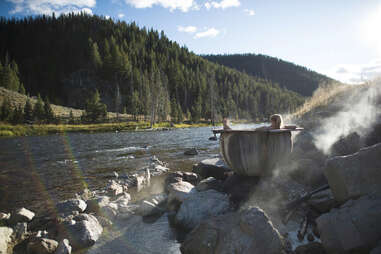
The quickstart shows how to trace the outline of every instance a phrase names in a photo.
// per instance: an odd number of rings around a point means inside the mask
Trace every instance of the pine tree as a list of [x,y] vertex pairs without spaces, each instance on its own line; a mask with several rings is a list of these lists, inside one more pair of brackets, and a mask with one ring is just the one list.
[[15,108],[12,115],[11,122],[13,124],[20,124],[24,122],[24,119],[23,110],[20,104],[17,108],[16,106]]
[[99,52],[97,43],[92,41],[90,37],[89,41],[90,53],[90,59],[91,67],[97,70],[101,69],[103,64],[100,53]]
[[24,95],[26,94],[26,91],[24,86],[23,83],[20,83],[19,90],[18,92]]
[[31,103],[29,98],[28,98],[24,107],[24,121],[27,123],[32,123],[34,121],[33,112],[33,107]]
[[47,123],[53,123],[55,119],[54,113],[53,111],[50,103],[48,97],[46,97],[44,103],[44,118]]
[[38,122],[42,122],[45,119],[44,106],[42,99],[40,95],[41,94],[38,94],[37,101],[34,107],[33,114],[34,119],[38,121]]
[[11,105],[10,101],[8,97],[5,97],[2,104],[1,111],[1,120],[6,121],[10,120],[11,114],[12,112]]
[[98,90],[96,89],[93,95],[87,101],[85,107],[84,117],[86,121],[91,122],[100,122],[105,120],[107,116],[107,106],[100,101],[100,95]]

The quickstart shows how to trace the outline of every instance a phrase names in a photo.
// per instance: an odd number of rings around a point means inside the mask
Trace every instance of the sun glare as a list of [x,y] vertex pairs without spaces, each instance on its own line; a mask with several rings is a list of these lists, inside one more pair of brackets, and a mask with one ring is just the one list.
[[363,36],[364,40],[368,43],[369,43],[371,47],[375,47],[379,55],[381,55],[381,35],[380,31],[381,23],[381,3],[368,17],[363,24],[362,28]]

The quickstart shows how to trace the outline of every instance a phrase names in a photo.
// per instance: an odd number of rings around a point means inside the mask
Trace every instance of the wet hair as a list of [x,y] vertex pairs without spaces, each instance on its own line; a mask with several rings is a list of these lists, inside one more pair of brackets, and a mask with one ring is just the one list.
[[276,129],[280,129],[284,127],[282,116],[279,114],[274,114],[270,116],[270,121],[275,121],[276,125]]

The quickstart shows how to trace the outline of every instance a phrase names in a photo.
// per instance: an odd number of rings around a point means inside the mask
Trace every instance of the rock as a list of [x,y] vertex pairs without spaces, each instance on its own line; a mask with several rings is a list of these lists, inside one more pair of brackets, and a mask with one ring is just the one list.
[[307,201],[307,203],[320,213],[326,213],[330,211],[330,210],[338,205],[338,203],[334,198],[331,190],[329,189],[324,191],[323,191],[316,194],[311,197],[312,198]]
[[50,254],[54,253],[58,246],[58,242],[54,240],[43,238],[37,238],[27,244],[27,253],[30,254]]
[[297,247],[294,252],[296,254],[325,254],[327,253],[324,249],[323,245],[321,243],[317,242],[312,242],[305,245],[302,245]]
[[147,200],[144,200],[141,202],[136,210],[136,214],[143,216],[149,216],[159,214],[165,211],[163,210],[165,209],[160,208],[160,205],[167,201],[167,195],[165,194],[160,194],[156,195]]
[[190,172],[175,171],[168,174],[165,180],[166,191],[168,189],[167,186],[171,183],[179,182],[184,181],[188,182],[194,185],[195,185],[199,182],[199,178],[197,174]]
[[85,211],[85,210],[87,206],[86,202],[80,199],[70,199],[58,203],[56,206],[58,213],[64,214],[65,215],[69,215],[76,211],[81,212]]
[[228,177],[228,173],[233,171],[227,167],[223,161],[219,158],[214,158],[212,159],[208,159],[204,160],[199,163],[194,165],[192,171],[197,174],[201,176],[202,179],[209,177],[213,177],[219,180],[224,180]]
[[74,250],[90,247],[92,245],[98,240],[103,230],[102,227],[98,221],[95,216],[87,214],[81,214],[74,217],[72,221],[68,221],[64,223],[64,229],[61,233],[61,238],[67,238],[71,244]]
[[260,178],[258,177],[242,176],[235,174],[233,174],[226,179],[223,184],[223,188],[224,192],[228,194],[230,197],[230,201],[236,205],[237,207],[249,198],[252,191],[256,186]]
[[184,254],[197,253],[202,254],[213,253],[226,254],[230,253],[253,254],[280,254],[284,249],[283,240],[278,231],[272,225],[265,213],[260,208],[252,207],[236,213],[230,213],[214,217],[204,221],[192,231],[187,236],[181,247],[181,252]]
[[8,227],[0,227],[0,254],[6,254],[11,253],[11,247],[12,239],[11,237],[13,233],[13,229]]
[[357,200],[350,200],[348,201],[338,209],[333,209],[328,213],[322,215],[316,220],[322,243],[328,253],[347,253],[351,252],[360,253],[368,253],[371,246],[374,246],[381,237],[381,195],[376,196],[365,196]]
[[218,191],[222,191],[222,181],[218,180],[213,177],[209,177],[201,181],[200,182],[196,187],[196,190],[199,191],[205,191],[211,189],[217,190]]
[[27,223],[25,222],[23,223],[18,223],[14,226],[14,230],[15,240],[16,242],[20,242],[24,240],[25,240],[27,233]]
[[113,222],[109,219],[103,216],[96,216],[96,217],[98,221],[101,225],[102,227],[106,227],[110,228],[113,224]]
[[137,188],[138,193],[140,191],[145,187],[150,185],[150,180],[151,176],[150,171],[151,170],[147,169],[141,174],[136,176]]
[[337,141],[332,145],[331,150],[332,155],[334,155],[341,156],[355,153],[360,150],[361,145],[360,140],[360,136],[356,133],[358,132],[353,132],[346,136],[341,136],[338,141]]
[[373,249],[372,250],[369,254],[381,254],[381,241],[379,241],[377,245],[378,246]]
[[2,222],[10,219],[11,215],[10,213],[4,213],[0,212],[0,224]]
[[84,190],[77,194],[76,193],[76,197],[77,199],[81,199],[85,201],[86,201],[92,198],[94,198],[94,192],[92,192],[87,188],[84,189]]
[[14,225],[20,222],[21,223],[26,222],[30,222],[34,217],[35,215],[36,214],[31,211],[25,208],[22,208],[15,211],[15,212],[11,214],[10,223],[12,225]]
[[198,152],[196,148],[192,148],[187,150],[184,152],[184,155],[188,155],[193,156],[194,155],[198,155]]
[[324,171],[333,194],[336,200],[342,203],[349,199],[356,198],[363,195],[376,192],[381,192],[381,162],[380,158],[381,152],[381,143],[361,149],[360,151],[354,154],[346,156],[339,156],[328,159]]
[[197,190],[194,189],[194,185],[184,181],[180,182],[173,183],[168,185],[168,193],[169,191],[168,197],[168,201],[169,203],[176,200],[177,201],[181,203],[193,193]]
[[96,198],[95,198],[87,201],[87,205],[86,212],[89,213],[96,213],[98,214],[101,208],[107,206],[110,202],[110,198],[106,196],[101,196]]
[[70,246],[69,241],[70,240],[64,239],[62,240],[61,240],[55,252],[53,253],[56,254],[71,254],[72,247]]
[[187,230],[191,230],[203,221],[203,220],[213,216],[225,213],[229,210],[229,199],[227,195],[218,192],[214,190],[208,190],[203,192],[198,192],[194,194],[184,201],[181,205],[179,210],[176,215],[175,220],[176,225],[180,226]]
[[111,180],[106,188],[108,195],[112,196],[116,196],[123,193],[124,190],[122,185],[118,184],[115,180]]
[[304,159],[294,160],[293,166],[295,167],[290,173],[291,178],[295,180],[297,182],[303,184],[307,186],[316,187],[323,185],[327,183],[326,176],[325,178],[323,167],[320,167],[314,160],[305,158]]

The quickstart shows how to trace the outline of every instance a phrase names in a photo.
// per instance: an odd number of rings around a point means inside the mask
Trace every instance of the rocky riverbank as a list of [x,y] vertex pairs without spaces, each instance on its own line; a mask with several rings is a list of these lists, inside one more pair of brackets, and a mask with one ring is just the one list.
[[[55,211],[36,215],[24,207],[9,214],[0,213],[0,253],[115,253],[116,246],[125,253],[330,253],[379,253],[381,234],[381,181],[379,156],[381,152],[381,143],[374,142],[368,146],[354,145],[362,140],[351,137],[340,140],[335,144],[337,156],[329,156],[322,153],[313,146],[313,139],[307,132],[296,136],[294,150],[287,164],[279,166],[272,176],[260,177],[238,176],[226,166],[220,158],[211,158],[194,165],[192,172],[174,171],[156,157],[152,157],[148,166],[129,174],[123,175],[112,173],[106,186],[99,190],[85,190],[71,199],[57,203]],[[328,183],[328,187],[315,192],[311,191]]]

